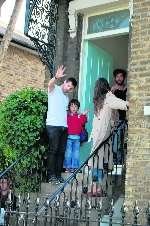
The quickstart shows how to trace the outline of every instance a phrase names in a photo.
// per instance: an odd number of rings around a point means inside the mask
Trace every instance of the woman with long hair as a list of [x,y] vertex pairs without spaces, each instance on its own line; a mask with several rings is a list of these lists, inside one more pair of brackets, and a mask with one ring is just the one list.
[[[94,90],[94,96],[93,100],[94,104],[94,114],[92,130],[91,135],[92,141],[93,143],[92,152],[106,139],[108,138],[111,133],[112,128],[114,123],[113,120],[112,116],[113,110],[127,110],[128,108],[128,102],[120,99],[115,96],[110,90],[111,90],[109,85],[106,79],[102,78],[99,78],[96,82]],[[96,168],[102,171],[103,173],[104,166],[107,166],[108,171],[113,169],[113,158],[111,141],[110,140],[109,145],[106,145],[101,147],[93,161],[89,163],[93,169]]]
[[[92,150],[95,150],[100,144],[103,141],[110,135],[112,127],[113,127],[114,123],[112,116],[113,110],[119,110],[117,109],[124,110],[128,111],[128,101],[125,101],[118,98],[110,91],[111,89],[106,79],[104,78],[99,78],[96,82],[94,90],[94,96],[93,100],[94,104],[94,114],[92,131],[91,136],[93,139],[93,146]],[[103,153],[105,152],[103,150],[102,152],[99,156],[99,168],[103,170],[103,163],[108,163],[108,167],[111,171],[112,169],[112,153],[109,153],[109,157],[110,161],[109,162],[105,162],[105,161],[109,160],[104,158],[106,157],[107,159],[107,153]]]

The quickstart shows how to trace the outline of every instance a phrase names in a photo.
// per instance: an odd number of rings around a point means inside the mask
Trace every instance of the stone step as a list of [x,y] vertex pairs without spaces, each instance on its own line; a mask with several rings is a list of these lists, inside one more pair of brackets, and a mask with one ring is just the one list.
[[[57,190],[64,184],[58,184],[58,185],[50,183],[42,183],[41,185],[41,189],[39,193],[30,193],[30,208],[32,209],[34,208],[35,210],[35,205],[37,197],[40,199],[40,206],[42,206],[47,198],[49,198]],[[116,170],[116,167],[112,173],[112,177],[110,173],[109,172],[108,177],[106,173],[103,180],[103,186],[105,190],[106,188],[106,180],[107,182],[107,195],[108,199],[113,198],[113,196],[115,192],[113,191],[113,187],[115,187],[115,191],[120,190],[120,186],[118,186],[120,183],[121,185],[121,176],[118,176],[121,174],[121,170],[122,170],[121,166],[118,166]],[[83,173],[79,173],[76,175],[76,179],[74,179],[74,182],[72,188],[72,193],[73,197],[72,198],[74,201],[75,197],[75,192],[77,191],[78,196],[80,199],[83,194],[82,192],[83,188],[82,184],[83,182],[85,188],[87,185],[87,174],[85,173],[83,179]],[[68,198],[70,197],[71,185],[71,183],[67,185],[64,190]],[[62,175],[65,180],[71,176],[71,173],[62,173]],[[116,183],[117,183],[117,186],[113,184]],[[90,192],[90,188],[91,184],[88,189],[89,189]],[[115,176],[118,175],[117,177]]]

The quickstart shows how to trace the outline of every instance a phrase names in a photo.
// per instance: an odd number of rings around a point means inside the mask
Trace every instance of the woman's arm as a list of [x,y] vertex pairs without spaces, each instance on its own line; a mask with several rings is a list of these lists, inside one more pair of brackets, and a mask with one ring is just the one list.
[[121,99],[116,97],[115,95],[110,92],[109,92],[106,97],[106,102],[109,106],[111,109],[122,110],[123,110],[127,111],[128,109],[129,104],[128,101],[125,101]]

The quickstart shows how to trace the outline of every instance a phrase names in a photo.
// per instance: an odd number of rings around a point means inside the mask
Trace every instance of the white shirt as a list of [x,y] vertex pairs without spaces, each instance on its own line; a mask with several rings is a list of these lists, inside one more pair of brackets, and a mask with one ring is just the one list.
[[69,99],[67,95],[63,92],[61,87],[56,85],[55,84],[55,88],[50,92],[48,90],[48,109],[47,114],[46,125],[56,126],[60,126],[67,127],[67,111]]

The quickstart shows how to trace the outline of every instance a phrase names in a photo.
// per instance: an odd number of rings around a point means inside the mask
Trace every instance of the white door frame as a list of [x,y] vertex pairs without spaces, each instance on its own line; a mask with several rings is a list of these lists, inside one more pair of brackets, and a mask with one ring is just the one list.
[[111,37],[117,36],[124,35],[129,33],[129,27],[125,28],[124,28],[112,30],[101,32],[96,33],[92,34],[88,34],[84,36],[84,40],[92,40],[97,39],[110,37],[113,36]]
[[[85,55],[84,50],[84,42],[90,40],[98,39],[102,38],[113,37],[123,35],[129,34],[129,27],[125,28],[123,28],[112,30],[101,32],[91,34],[87,34],[87,29],[88,17],[95,15],[101,15],[100,11],[99,14],[98,13],[94,14],[85,15],[83,19],[83,23],[82,38],[81,46],[80,59],[80,65],[79,78],[79,82],[78,95],[79,101],[80,101],[82,94],[84,86],[83,87],[84,80],[83,73],[83,69],[84,65],[83,64],[84,60],[83,59]],[[127,9],[129,8],[121,8],[120,10],[119,6],[117,9],[113,11],[118,11]],[[81,110],[85,110],[83,109],[82,108],[82,103],[81,105]],[[105,14],[104,11],[102,14]],[[110,10],[109,12],[113,12]],[[108,12],[107,10],[106,13],[108,13]]]

